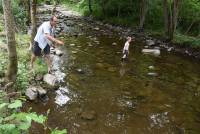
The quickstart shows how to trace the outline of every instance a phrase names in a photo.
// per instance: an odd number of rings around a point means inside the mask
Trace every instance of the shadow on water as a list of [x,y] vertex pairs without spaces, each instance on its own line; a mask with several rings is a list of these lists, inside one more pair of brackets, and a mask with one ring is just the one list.
[[[172,133],[178,134],[185,133],[200,133],[200,98],[200,64],[184,57],[162,51],[161,56],[156,57],[151,55],[145,55],[140,52],[144,44],[137,42],[131,43],[130,49],[130,53],[128,61],[123,63],[121,61],[121,51],[124,44],[124,40],[120,40],[118,36],[111,37],[102,35],[96,36],[91,32],[77,37],[69,36],[65,36],[66,47],[62,49],[68,54],[63,57],[67,62],[64,64],[66,76],[65,85],[68,89],[68,96],[70,99],[67,104],[61,107],[55,104],[55,92],[49,92],[49,100],[46,104],[38,103],[27,103],[25,108],[33,107],[33,111],[44,114],[49,109],[51,110],[47,124],[53,128],[58,127],[61,129],[67,128],[69,134],[151,134],[161,133],[165,134]],[[38,134],[44,133],[41,126],[33,125],[29,133]],[[118,45],[111,45],[114,41]]]

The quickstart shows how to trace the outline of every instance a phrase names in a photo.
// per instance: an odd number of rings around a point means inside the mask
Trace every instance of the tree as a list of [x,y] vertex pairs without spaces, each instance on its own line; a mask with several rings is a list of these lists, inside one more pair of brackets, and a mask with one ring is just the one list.
[[173,0],[167,1],[169,0],[163,0],[164,14],[165,29],[165,33],[169,41],[171,41],[173,39],[174,33],[176,29],[177,25],[178,12],[180,3],[180,0]]
[[31,31],[31,44],[35,43],[34,42],[34,38],[36,34],[36,16],[37,4],[37,0],[31,0],[31,4],[30,2],[31,6],[31,26],[32,30]]
[[11,5],[11,0],[2,0],[3,9],[4,13],[5,27],[6,31],[7,43],[7,48],[8,52],[9,62],[7,70],[6,77],[8,81],[13,81],[13,83],[16,79],[17,73],[17,65],[18,67],[17,60],[16,44],[15,37],[15,29],[13,28],[14,26],[14,19],[12,14]]
[[92,7],[92,0],[88,0],[88,5],[90,13],[91,14],[93,12]]
[[147,7],[148,1],[146,0],[141,0],[140,7],[140,18],[139,29],[142,30],[144,29],[144,25],[146,16],[148,9],[148,5]]

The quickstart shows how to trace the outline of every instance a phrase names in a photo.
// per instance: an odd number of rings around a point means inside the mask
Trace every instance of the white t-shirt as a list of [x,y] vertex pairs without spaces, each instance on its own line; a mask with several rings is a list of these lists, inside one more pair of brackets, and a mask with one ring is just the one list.
[[129,45],[130,45],[128,41],[127,41],[124,46],[123,51],[124,53],[125,50],[129,50]]
[[43,50],[49,42],[46,36],[44,35],[46,34],[50,34],[51,36],[53,28],[50,24],[50,21],[46,21],[48,22],[45,22],[39,27],[36,35],[34,39],[34,41],[38,42],[40,48]]

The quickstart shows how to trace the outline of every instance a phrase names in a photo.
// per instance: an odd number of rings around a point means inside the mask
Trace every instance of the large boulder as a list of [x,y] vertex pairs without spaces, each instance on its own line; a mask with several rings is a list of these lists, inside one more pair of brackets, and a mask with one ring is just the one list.
[[37,88],[35,87],[30,87],[27,89],[26,90],[25,94],[29,100],[35,100],[36,99],[38,95]]
[[46,74],[45,76],[44,74],[43,81],[52,86],[56,86],[58,82],[56,76],[51,74]]
[[25,94],[29,100],[34,100],[38,97],[45,96],[47,93],[47,91],[41,87],[40,86],[36,87],[38,86],[34,87],[30,87],[27,89],[26,90]]
[[160,54],[160,50],[158,49],[144,49],[143,48],[142,53],[147,54],[152,54],[156,56],[159,56]]

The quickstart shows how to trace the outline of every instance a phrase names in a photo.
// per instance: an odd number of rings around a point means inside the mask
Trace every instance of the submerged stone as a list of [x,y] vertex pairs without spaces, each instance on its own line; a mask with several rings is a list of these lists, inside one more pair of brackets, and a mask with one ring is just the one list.
[[96,66],[96,67],[101,69],[102,68],[105,66],[101,63],[97,63]]
[[75,44],[70,44],[71,47],[75,46]]
[[153,66],[150,66],[147,68],[152,70],[156,68]]
[[154,72],[150,72],[146,75],[151,76],[158,76],[158,74]]
[[112,45],[115,46],[118,44],[115,42],[113,42]]
[[82,112],[81,114],[81,118],[87,120],[94,120],[96,117],[96,112],[94,111],[85,111],[87,112]]

